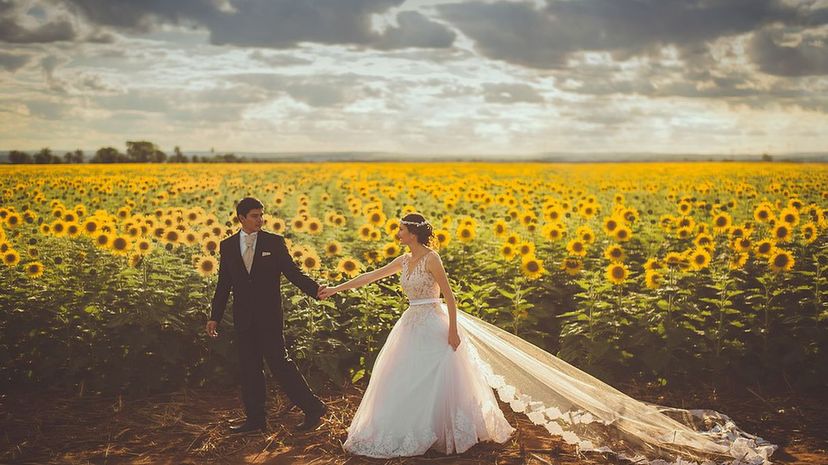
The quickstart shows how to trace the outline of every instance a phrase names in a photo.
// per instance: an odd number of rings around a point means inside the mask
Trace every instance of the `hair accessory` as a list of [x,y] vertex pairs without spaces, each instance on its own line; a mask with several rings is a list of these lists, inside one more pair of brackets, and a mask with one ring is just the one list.
[[417,222],[410,221],[404,220],[400,220],[400,223],[403,224],[417,226],[423,226],[429,224],[427,221]]

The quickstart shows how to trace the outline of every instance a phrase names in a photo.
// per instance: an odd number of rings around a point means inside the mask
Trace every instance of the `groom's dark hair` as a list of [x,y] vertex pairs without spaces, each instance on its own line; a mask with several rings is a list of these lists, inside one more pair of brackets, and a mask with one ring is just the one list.
[[249,212],[254,209],[263,209],[264,207],[262,203],[258,199],[250,197],[246,197],[239,201],[236,207],[237,216],[238,215],[246,217]]

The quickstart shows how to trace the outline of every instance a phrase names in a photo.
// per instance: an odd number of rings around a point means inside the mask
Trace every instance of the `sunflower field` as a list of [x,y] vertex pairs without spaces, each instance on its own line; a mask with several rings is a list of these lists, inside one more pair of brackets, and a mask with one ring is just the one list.
[[[229,305],[216,340],[203,334],[217,277],[219,241],[238,230],[234,203],[246,196],[258,197],[265,205],[265,229],[285,236],[296,263],[320,283],[332,285],[381,266],[407,250],[393,239],[402,215],[420,211],[435,227],[435,241],[461,309],[510,331],[608,382],[634,378],[660,383],[757,383],[761,385],[815,387],[828,379],[828,167],[818,164],[750,163],[545,164],[469,163],[265,163],[185,166],[147,165],[0,166],[0,381],[4,388],[45,385],[100,392],[165,390],[187,385],[235,384],[236,356]],[[312,384],[331,382],[342,385],[365,379],[388,332],[407,306],[396,275],[319,302],[288,284],[282,288],[288,349]]]

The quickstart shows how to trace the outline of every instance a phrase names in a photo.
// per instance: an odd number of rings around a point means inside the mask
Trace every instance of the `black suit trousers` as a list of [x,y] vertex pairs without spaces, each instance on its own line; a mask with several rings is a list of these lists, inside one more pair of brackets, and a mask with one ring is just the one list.
[[248,328],[236,331],[235,341],[238,347],[238,351],[241,381],[242,398],[248,421],[263,422],[265,418],[266,387],[262,360],[267,361],[271,374],[291,401],[305,412],[313,411],[320,408],[321,402],[310,389],[295,363],[286,353],[284,337],[281,328],[268,325],[254,325]]

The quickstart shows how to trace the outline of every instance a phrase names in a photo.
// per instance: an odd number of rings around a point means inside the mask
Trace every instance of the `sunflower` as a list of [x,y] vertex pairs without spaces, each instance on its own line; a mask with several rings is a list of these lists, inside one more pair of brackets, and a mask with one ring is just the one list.
[[82,230],[86,234],[90,236],[94,234],[98,231],[98,222],[94,218],[90,218],[83,222]]
[[689,258],[692,269],[697,270],[701,270],[705,268],[709,265],[711,260],[711,256],[708,250],[704,248],[697,248],[691,252],[688,257]]
[[795,226],[799,224],[800,218],[800,214],[794,207],[788,207],[779,212],[779,220],[791,226]]
[[465,224],[461,224],[457,230],[457,235],[458,239],[462,242],[466,242],[467,243],[472,241],[475,237],[475,227]]
[[218,262],[215,257],[211,256],[201,256],[196,259],[196,266],[195,264],[196,271],[204,277],[212,275],[218,271]]
[[530,256],[534,255],[535,249],[535,244],[530,241],[528,242],[523,242],[517,246],[516,250],[522,257]]
[[583,257],[587,254],[587,247],[582,239],[573,239],[567,243],[566,249],[569,253],[576,256]]
[[755,208],[753,216],[756,221],[762,223],[766,223],[774,218],[773,212],[773,206],[766,202],[762,202]]
[[199,242],[199,238],[197,234],[193,231],[189,230],[182,234],[183,239],[184,243],[185,243],[190,246],[197,244]]
[[549,223],[543,226],[541,231],[543,236],[550,241],[558,241],[564,237],[564,228],[562,225],[555,223]]
[[516,254],[516,250],[514,246],[507,242],[502,245],[500,251],[501,256],[506,260],[510,260],[514,258]]
[[616,285],[622,284],[628,276],[629,272],[625,264],[619,263],[612,263],[607,267],[606,272],[606,278],[612,283]]
[[668,267],[673,268],[684,268],[688,261],[686,257],[682,254],[677,252],[668,252],[665,256],[663,261]]
[[162,237],[164,241],[170,244],[174,245],[180,242],[182,238],[178,231],[174,229],[169,229],[163,231]]
[[591,244],[595,242],[595,235],[592,229],[588,226],[581,226],[576,230],[576,234],[583,242],[587,244]]
[[707,249],[712,250],[715,246],[713,238],[710,234],[705,233],[701,233],[696,236],[693,242],[698,247]]
[[604,232],[608,235],[612,235],[621,223],[620,219],[613,216],[605,218],[603,225]]
[[768,262],[771,268],[774,272],[790,271],[795,266],[795,261],[791,253],[785,250],[777,248],[770,257]]
[[728,229],[732,224],[732,218],[728,213],[724,212],[720,212],[714,217],[712,222],[713,230],[718,233],[726,233]]
[[495,236],[499,238],[503,238],[507,234],[509,229],[508,224],[505,220],[500,219],[493,225],[493,229]]
[[662,270],[664,267],[663,263],[656,258],[649,258],[642,267],[646,271],[650,270],[655,271]]
[[614,244],[607,247],[604,252],[604,257],[613,262],[620,262],[624,260],[626,255],[622,247]]
[[434,236],[437,242],[437,246],[440,248],[446,247],[451,241],[451,235],[449,231],[441,229],[433,231]]
[[129,253],[132,244],[130,240],[127,236],[117,235],[113,239],[110,245],[111,250],[116,254],[123,255]]
[[308,253],[302,258],[301,265],[303,270],[307,272],[310,271],[314,271],[319,269],[321,265],[318,255],[315,253]]
[[399,254],[401,250],[399,245],[395,242],[389,242],[382,248],[382,252],[385,257],[395,257]]
[[810,244],[814,242],[817,236],[817,231],[816,226],[813,222],[809,222],[804,224],[801,228],[801,236],[803,240],[806,244]]
[[521,266],[521,270],[528,279],[533,280],[540,278],[545,272],[542,261],[538,259],[532,255],[528,255],[523,257]]
[[675,234],[677,238],[682,239],[687,239],[691,237],[693,233],[693,228],[687,227],[681,227],[677,229],[676,228]]
[[37,278],[43,275],[44,267],[42,263],[37,261],[26,264],[25,268],[26,276],[31,279]]
[[145,238],[139,238],[136,242],[134,247],[135,251],[141,254],[148,254],[152,250],[153,246],[152,242]]
[[114,237],[115,236],[110,233],[105,232],[101,232],[96,235],[94,241],[95,245],[101,248],[108,248],[110,245]]
[[632,237],[632,232],[628,226],[622,224],[617,227],[614,232],[613,235],[615,239],[620,242],[625,242],[629,241]]
[[399,230],[400,224],[400,220],[396,218],[390,218],[385,222],[384,228],[387,234],[392,237],[396,238],[396,234]]
[[279,218],[272,218],[269,227],[271,231],[277,234],[283,234],[286,229],[286,225],[285,221]]
[[663,283],[664,279],[663,274],[655,270],[650,269],[645,271],[645,284],[647,288],[652,289],[656,289],[660,287]]
[[20,257],[19,253],[15,250],[10,248],[3,253],[3,262],[5,265],[10,267],[15,266],[20,262]]
[[364,224],[364,225],[360,227],[358,231],[359,237],[361,240],[366,241],[370,241],[371,239],[372,234],[371,233],[374,229],[374,227],[370,224]]
[[755,253],[760,256],[765,257],[770,257],[776,247],[776,245],[774,241],[768,239],[764,239],[755,244]]
[[324,250],[326,255],[332,257],[341,254],[343,247],[341,243],[335,240],[332,240],[325,245]]
[[306,227],[307,232],[313,235],[318,235],[323,231],[323,227],[322,222],[318,219],[312,217],[308,219]]
[[566,271],[566,273],[573,276],[579,273],[582,268],[583,263],[580,259],[573,257],[565,257],[561,265],[561,269]]
[[740,237],[742,238],[737,238],[733,240],[732,245],[733,250],[740,252],[747,252],[752,248],[753,244],[750,238],[744,237]]
[[352,278],[358,275],[363,266],[360,261],[354,258],[350,257],[346,257],[339,261],[337,267],[337,271]]
[[781,222],[772,228],[772,238],[777,242],[787,242],[791,240],[793,235],[793,227],[787,223]]
[[295,232],[301,232],[305,231],[306,225],[306,220],[302,215],[298,215],[291,219],[290,225],[291,229]]
[[689,215],[692,211],[692,205],[689,201],[685,200],[683,200],[679,202],[678,206],[678,210],[680,214],[685,215]]
[[742,269],[745,265],[749,256],[749,254],[745,252],[740,252],[732,255],[730,259],[728,264],[728,268],[732,270]]
[[374,226],[378,227],[383,225],[386,223],[387,219],[386,215],[381,211],[375,210],[368,213],[367,221]]
[[22,223],[22,220],[20,215],[16,213],[11,213],[6,217],[5,222],[9,228],[14,228],[18,226]]
[[51,224],[51,230],[54,236],[61,237],[66,235],[66,223],[59,219],[55,219]]

